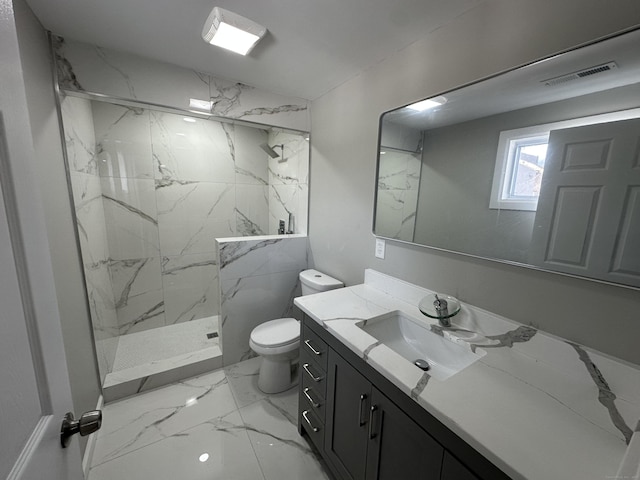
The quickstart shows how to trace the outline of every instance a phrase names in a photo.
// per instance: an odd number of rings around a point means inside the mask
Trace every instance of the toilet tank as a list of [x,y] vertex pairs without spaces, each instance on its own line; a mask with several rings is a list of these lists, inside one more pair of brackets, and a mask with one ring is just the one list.
[[302,295],[309,295],[343,287],[344,283],[323,273],[313,269],[309,269],[301,272],[299,275],[302,287]]

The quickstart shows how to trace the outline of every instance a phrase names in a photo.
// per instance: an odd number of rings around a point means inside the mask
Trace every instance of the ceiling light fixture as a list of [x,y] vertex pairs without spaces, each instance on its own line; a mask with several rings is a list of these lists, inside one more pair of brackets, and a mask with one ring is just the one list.
[[409,109],[420,112],[423,111],[434,108],[438,106],[443,105],[447,101],[445,97],[440,96],[433,98],[424,100],[407,106]]
[[202,35],[203,39],[209,43],[232,51],[246,56],[254,47],[257,43],[266,33],[266,28],[252,21],[233,12],[215,6],[205,23],[203,28]]

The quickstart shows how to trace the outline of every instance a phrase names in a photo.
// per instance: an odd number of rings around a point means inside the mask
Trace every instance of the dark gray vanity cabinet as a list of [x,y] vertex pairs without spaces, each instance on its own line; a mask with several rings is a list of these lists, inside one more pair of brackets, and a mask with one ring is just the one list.
[[450,454],[445,451],[442,468],[441,480],[479,480],[477,476],[476,476]]
[[328,357],[327,380],[327,410],[324,445],[326,455],[343,478],[351,480],[392,480],[404,478],[440,479],[440,472],[444,450],[440,445],[338,354],[330,348]]
[[359,357],[312,320],[305,318],[301,334],[299,408],[299,432],[308,436],[325,461],[332,475],[339,480],[509,480],[507,476]]

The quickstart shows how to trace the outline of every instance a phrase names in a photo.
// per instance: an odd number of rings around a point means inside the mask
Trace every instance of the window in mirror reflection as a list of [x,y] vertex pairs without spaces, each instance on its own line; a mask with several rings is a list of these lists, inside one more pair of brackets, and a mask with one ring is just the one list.
[[544,165],[548,143],[538,143],[528,141],[524,142],[519,142],[515,149],[515,154],[512,161],[514,166],[514,173],[511,178],[508,193],[508,198],[522,198],[533,199],[539,196],[541,183],[544,170]]

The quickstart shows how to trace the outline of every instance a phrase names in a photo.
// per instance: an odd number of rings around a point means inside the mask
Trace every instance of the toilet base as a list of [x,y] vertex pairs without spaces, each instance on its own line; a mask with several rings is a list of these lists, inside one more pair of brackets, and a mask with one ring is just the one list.
[[269,394],[279,393],[288,390],[298,384],[298,355],[294,358],[271,358],[263,355],[259,372],[258,387],[262,392]]

